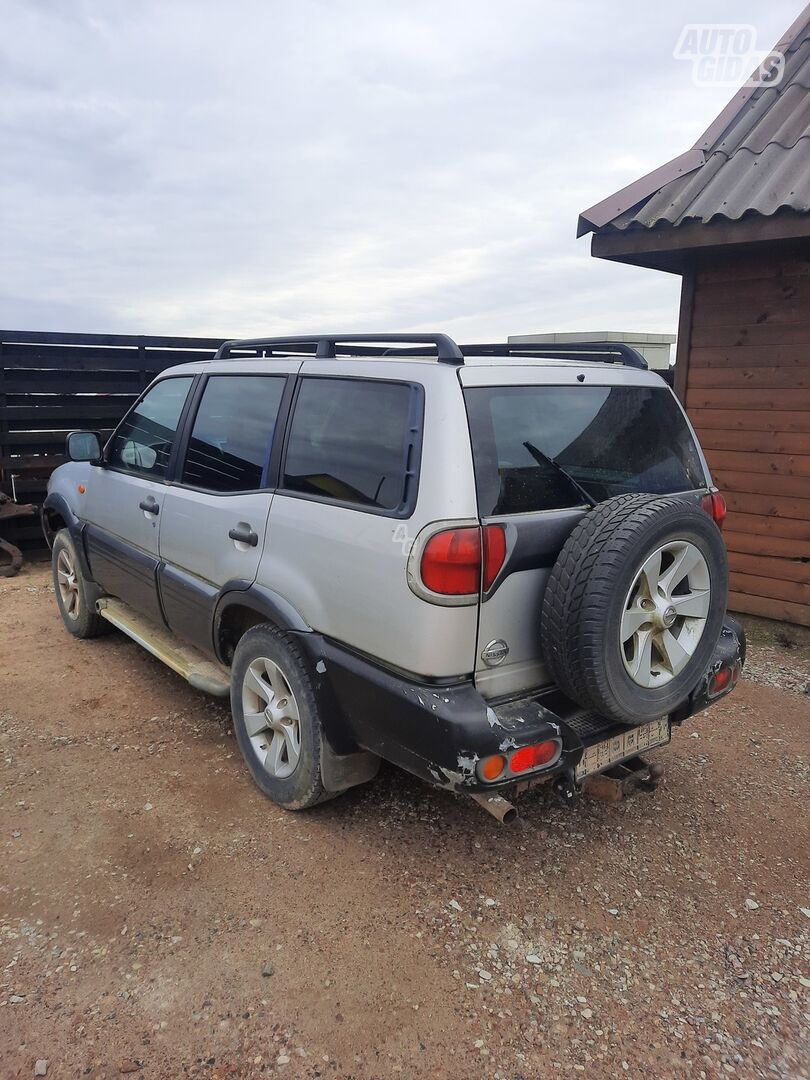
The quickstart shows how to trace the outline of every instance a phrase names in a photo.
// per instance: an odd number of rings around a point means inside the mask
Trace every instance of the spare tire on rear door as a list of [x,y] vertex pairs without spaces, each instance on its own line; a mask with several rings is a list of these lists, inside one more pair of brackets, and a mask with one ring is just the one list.
[[608,499],[586,514],[566,542],[551,573],[543,601],[541,625],[543,652],[560,689],[582,706],[621,722],[640,723],[668,714],[689,696],[708,666],[721,631],[727,603],[727,564],[725,546],[717,526],[699,505],[680,496],[630,495]]

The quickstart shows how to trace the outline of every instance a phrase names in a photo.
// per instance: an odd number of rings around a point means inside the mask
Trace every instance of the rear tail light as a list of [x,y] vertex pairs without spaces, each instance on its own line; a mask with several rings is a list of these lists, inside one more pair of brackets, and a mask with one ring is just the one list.
[[482,778],[488,781],[493,781],[499,778],[507,766],[506,758],[502,755],[498,754],[486,758],[481,762],[480,771]]
[[494,582],[505,560],[506,550],[505,531],[500,525],[488,525],[483,528],[483,588],[485,592],[489,589]]
[[427,542],[421,555],[420,574],[423,585],[434,593],[450,596],[465,596],[479,593],[482,581],[485,590],[491,586],[503,564],[506,552],[505,534],[502,526],[490,525],[483,528],[472,526],[444,530],[436,533]]
[[517,773],[527,771],[550,763],[558,756],[559,744],[556,740],[547,740],[542,742],[519,749],[512,754],[509,764],[512,772]]
[[707,693],[707,697],[711,699],[715,698],[727,692],[736,686],[740,676],[741,670],[741,666],[738,661],[730,665],[719,668],[711,677],[708,684]]
[[423,584],[433,592],[444,595],[465,595],[479,592],[481,561],[481,547],[480,530],[477,526],[440,531],[429,538],[422,555],[420,569]]
[[707,514],[712,517],[718,528],[722,529],[727,512],[727,508],[725,500],[722,494],[717,491],[713,491],[702,498],[702,507]]
[[731,687],[731,672],[730,668],[722,667],[711,677],[708,688],[708,696],[711,698],[718,696]]
[[507,779],[516,775],[550,766],[557,762],[561,752],[561,742],[556,739],[551,739],[514,750],[507,754],[497,754],[481,759],[477,767],[480,778],[489,782]]

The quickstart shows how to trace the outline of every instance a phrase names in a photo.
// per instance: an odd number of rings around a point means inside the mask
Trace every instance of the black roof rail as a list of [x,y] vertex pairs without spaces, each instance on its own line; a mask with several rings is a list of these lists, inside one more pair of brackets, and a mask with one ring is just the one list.
[[[399,334],[309,335],[234,340],[223,342],[213,359],[230,358],[234,352],[248,351],[270,356],[296,354],[321,358],[335,358],[339,356],[435,356],[441,362],[463,365],[465,356],[509,356],[533,358],[565,359],[582,362],[604,362],[617,363],[643,370],[648,370],[647,362],[638,350],[624,343],[591,341],[552,343],[475,343],[460,346],[446,334]],[[422,347],[411,349],[390,347],[411,343]]]
[[[219,348],[213,359],[229,358],[235,350],[265,350],[272,354],[292,351],[321,358],[335,358],[340,351],[346,355],[383,355],[390,349],[353,348],[354,344],[366,346],[387,343],[413,343],[421,345],[430,344],[435,346],[437,359],[442,362],[458,364],[463,363],[463,355],[459,347],[447,334],[435,334],[401,333],[403,334],[314,335],[275,337],[226,341]],[[419,350],[429,356],[433,351]]]
[[461,345],[463,356],[516,356],[558,359],[568,359],[581,362],[604,362],[617,363],[648,371],[648,364],[640,352],[627,344],[616,342],[573,341],[557,343],[498,343]]
[[[563,359],[582,362],[602,362],[617,363],[643,370],[648,370],[647,362],[638,350],[624,343],[608,342],[568,342],[556,344],[536,343],[504,343],[479,343],[463,344],[459,346],[464,357],[485,356],[501,357],[508,356],[534,358]],[[398,356],[430,356],[430,350],[420,348],[412,350],[390,349],[383,355]]]

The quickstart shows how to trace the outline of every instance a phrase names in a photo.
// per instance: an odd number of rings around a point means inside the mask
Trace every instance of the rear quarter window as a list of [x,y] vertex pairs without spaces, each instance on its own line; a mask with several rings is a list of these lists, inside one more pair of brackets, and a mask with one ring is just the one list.
[[415,493],[418,424],[421,420],[421,388],[409,384],[358,378],[307,376],[302,380],[294,408],[287,445],[283,476],[283,490],[374,512],[389,513],[405,512]]
[[680,409],[667,387],[601,386],[526,386],[468,388],[464,391],[471,434],[480,515],[488,516],[581,506],[583,497],[559,470],[539,457],[552,458],[597,501],[630,492],[666,494],[704,487],[706,482],[698,450]]

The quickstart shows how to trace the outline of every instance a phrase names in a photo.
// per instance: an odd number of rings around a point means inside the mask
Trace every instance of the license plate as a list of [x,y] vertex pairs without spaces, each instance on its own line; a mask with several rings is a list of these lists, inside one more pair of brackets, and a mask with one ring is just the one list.
[[578,780],[590,774],[602,771],[611,765],[651,749],[670,742],[670,726],[667,718],[661,718],[587,747],[576,769],[576,776]]

